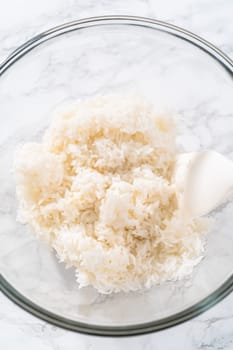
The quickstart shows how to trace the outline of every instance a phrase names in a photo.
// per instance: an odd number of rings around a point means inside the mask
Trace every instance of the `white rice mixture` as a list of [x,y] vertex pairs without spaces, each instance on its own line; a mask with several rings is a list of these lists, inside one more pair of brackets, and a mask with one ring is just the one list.
[[75,266],[77,279],[80,287],[92,285],[102,293],[125,291],[133,291],[166,281],[180,279],[190,274],[195,266],[201,259],[203,251],[203,234],[207,228],[206,219],[184,219],[177,199],[180,194],[172,180],[172,176],[176,154],[175,125],[171,118],[158,115],[154,112],[151,104],[141,97],[106,95],[83,100],[59,110],[41,143],[26,143],[16,152],[15,167],[19,205],[19,220],[23,223],[28,223],[38,237],[47,241],[56,252],[59,259],[68,266]]

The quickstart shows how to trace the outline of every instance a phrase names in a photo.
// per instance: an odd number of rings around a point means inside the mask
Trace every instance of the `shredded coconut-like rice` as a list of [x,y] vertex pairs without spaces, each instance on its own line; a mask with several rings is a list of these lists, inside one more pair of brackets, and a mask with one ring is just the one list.
[[19,206],[18,219],[23,223],[28,223],[38,237],[47,241],[55,250],[59,259],[68,266],[75,266],[80,287],[92,285],[102,293],[125,291],[133,291],[169,280],[177,280],[189,275],[195,266],[201,259],[203,251],[203,233],[208,229],[205,219],[185,219],[177,199],[180,194],[172,178],[176,154],[176,133],[173,118],[156,114],[151,104],[142,97],[132,96],[107,95],[81,100],[58,111],[51,125],[45,134],[42,143],[27,143],[18,150],[15,157],[15,168]]

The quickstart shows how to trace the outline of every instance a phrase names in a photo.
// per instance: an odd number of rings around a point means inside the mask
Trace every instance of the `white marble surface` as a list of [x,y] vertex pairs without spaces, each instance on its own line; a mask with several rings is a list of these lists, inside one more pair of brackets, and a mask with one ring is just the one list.
[[[78,18],[107,14],[126,14],[147,16],[170,22],[195,32],[220,47],[224,52],[233,58],[233,27],[232,22],[233,0],[130,0],[101,1],[91,0],[69,0],[65,1],[59,0],[42,0],[38,2],[27,0],[22,1],[12,0],[5,1],[0,0],[0,61],[6,57],[9,53],[21,43],[36,33],[55,25]],[[77,349],[116,349],[120,348],[127,349],[164,349],[168,350],[173,349],[224,349],[228,350],[233,349],[233,299],[232,295],[204,314],[191,321],[179,326],[158,333],[142,336],[126,338],[103,338],[83,335],[70,332],[52,326],[30,315],[19,308],[1,294],[0,303],[0,348],[6,350],[16,349],[54,350],[66,349],[70,350]]]

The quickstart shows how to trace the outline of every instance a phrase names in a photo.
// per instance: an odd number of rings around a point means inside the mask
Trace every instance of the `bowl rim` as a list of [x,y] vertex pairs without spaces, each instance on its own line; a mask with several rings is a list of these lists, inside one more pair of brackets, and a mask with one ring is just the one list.
[[[123,326],[112,326],[89,324],[72,320],[58,315],[39,306],[18,292],[1,274],[0,277],[0,290],[10,299],[19,306],[33,315],[56,326],[69,330],[84,333],[95,335],[110,336],[124,336],[144,334],[161,330],[180,324],[197,316],[210,308],[219,302],[233,291],[233,274],[218,288],[209,295],[198,302],[182,311],[156,321]],[[161,31],[175,36],[188,42],[208,54],[220,64],[230,75],[233,79],[233,61],[219,49],[209,42],[191,32],[174,25],[158,20],[139,16],[117,15],[111,15],[107,16],[100,16],[87,18],[65,23],[52,28],[33,37],[13,51],[0,65],[0,76],[29,51],[47,41],[65,33],[95,26],[112,25],[133,25],[139,27],[144,27]]]

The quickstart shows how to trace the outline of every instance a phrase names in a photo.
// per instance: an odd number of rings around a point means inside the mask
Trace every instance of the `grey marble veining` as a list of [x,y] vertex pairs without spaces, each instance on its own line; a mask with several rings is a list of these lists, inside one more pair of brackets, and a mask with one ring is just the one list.
[[[114,1],[78,0],[42,0],[38,2],[9,0],[7,2],[0,0],[0,62],[13,50],[20,44],[35,34],[60,23],[80,18],[108,14],[125,14],[147,16],[170,22],[194,32],[215,44],[227,54],[233,58],[233,27],[232,22],[233,4],[232,0],[182,0],[178,1],[170,0],[118,0]],[[196,349],[207,350],[233,350],[233,295],[230,296],[202,315],[186,323],[158,333],[135,337],[125,338],[103,338],[83,335],[63,330],[48,324],[28,314],[8,300],[5,296],[0,295],[0,348],[6,350],[18,349],[59,350],[65,349],[72,350],[111,349],[158,350],[163,349],[170,350],[183,349],[192,350]],[[210,126],[203,120],[202,127],[197,130],[198,138],[191,138],[190,148],[211,145],[213,135],[206,136],[210,127],[217,132],[217,137],[224,136],[221,127],[222,123],[228,123],[229,115],[226,111],[220,122],[217,115],[211,119]],[[36,93],[40,93],[50,83],[45,80]],[[206,110],[204,105],[198,106],[201,115]],[[233,158],[233,154],[226,149],[219,149]],[[2,209],[5,214],[7,209],[5,205]],[[194,111],[190,109],[190,116]],[[229,122],[229,128],[233,126]],[[192,123],[188,127],[193,128]]]

